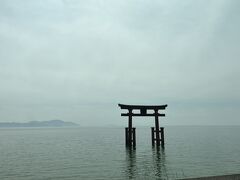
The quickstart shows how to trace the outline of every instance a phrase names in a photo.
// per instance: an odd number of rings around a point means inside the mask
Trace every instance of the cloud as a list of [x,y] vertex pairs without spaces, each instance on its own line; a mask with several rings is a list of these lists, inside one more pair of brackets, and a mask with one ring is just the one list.
[[[1,85],[0,94],[0,116],[7,121],[16,120],[15,115],[7,116],[11,111],[15,111],[20,121],[42,118],[47,119],[57,117],[80,122],[84,124],[99,124],[96,119],[100,118],[105,124],[115,124],[110,119],[119,118],[116,111],[118,102],[151,104],[158,103],[171,103],[172,124],[178,124],[178,114],[182,114],[180,118],[189,116],[183,110],[194,101],[194,112],[201,108],[206,110],[206,119],[210,119],[215,114],[221,113],[223,107],[216,106],[212,102],[239,102],[239,95],[238,70],[239,64],[238,59],[239,55],[238,40],[239,24],[237,20],[239,15],[236,5],[237,1],[218,0],[204,1],[197,2],[192,0],[182,1],[111,1],[92,0],[88,1],[50,1],[28,1],[24,3],[17,1],[1,1],[0,10],[0,81]],[[213,115],[202,106],[202,102],[214,108]],[[239,106],[234,103],[230,103],[232,108],[231,112],[236,112]],[[88,116],[94,107],[96,115]],[[198,113],[192,113],[191,117],[198,119]],[[183,105],[182,109],[178,107],[179,102]],[[232,118],[237,117],[237,113],[233,113]],[[97,117],[103,111],[105,115]],[[186,124],[193,122],[186,120]],[[211,120],[213,124],[219,122]]]

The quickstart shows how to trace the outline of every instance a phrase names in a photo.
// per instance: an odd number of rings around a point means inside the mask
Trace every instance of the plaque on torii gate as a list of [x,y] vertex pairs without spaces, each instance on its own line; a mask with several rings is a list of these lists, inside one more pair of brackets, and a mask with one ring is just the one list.
[[[155,117],[155,128],[151,126],[152,144],[153,145],[161,146],[160,145],[164,146],[164,128],[159,126],[159,117],[162,116],[162,117],[166,115],[165,114],[158,112],[161,110],[165,110],[167,106],[168,105],[132,105],[118,104],[121,109],[124,109],[129,111],[126,113],[121,113],[121,116],[128,116],[128,127],[125,128],[125,134],[126,146],[135,146],[136,144],[136,128],[132,127],[132,117],[135,116],[142,116]],[[133,112],[133,110],[139,110],[139,112]],[[153,110],[153,112],[148,112],[148,110]]]

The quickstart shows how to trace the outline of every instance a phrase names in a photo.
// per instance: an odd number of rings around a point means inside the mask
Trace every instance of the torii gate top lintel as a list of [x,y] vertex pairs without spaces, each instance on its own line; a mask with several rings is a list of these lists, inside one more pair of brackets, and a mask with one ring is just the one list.
[[[135,116],[157,116],[155,115],[160,116],[165,116],[165,114],[160,114],[159,115],[158,110],[165,110],[167,106],[168,105],[132,105],[118,104],[121,109],[126,109],[130,112],[128,113],[122,113],[121,116],[130,116],[128,115]],[[135,114],[137,113],[133,114],[132,111],[133,110],[140,110],[140,114]],[[147,113],[147,110],[153,110],[156,112],[154,113]]]
[[168,106],[166,105],[132,105],[118,104],[119,105],[121,109],[162,109],[162,110],[166,108]]

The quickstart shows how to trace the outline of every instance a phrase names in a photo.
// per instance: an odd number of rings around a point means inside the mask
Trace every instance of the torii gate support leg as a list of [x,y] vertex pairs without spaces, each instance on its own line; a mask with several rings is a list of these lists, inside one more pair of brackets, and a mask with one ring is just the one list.
[[155,111],[156,115],[155,116],[155,128],[156,138],[156,142],[157,146],[160,146],[160,141],[159,128],[159,121],[157,113],[157,111]]
[[125,134],[126,146],[135,146],[136,144],[136,128],[133,128],[132,125],[132,117],[131,112],[129,112],[130,116],[129,114],[128,127],[129,128],[125,128]]

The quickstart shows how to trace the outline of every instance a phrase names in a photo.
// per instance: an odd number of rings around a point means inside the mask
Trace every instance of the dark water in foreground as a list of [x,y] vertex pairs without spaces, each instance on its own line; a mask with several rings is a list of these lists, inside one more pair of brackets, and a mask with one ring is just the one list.
[[132,179],[170,179],[227,174],[240,173],[240,127],[165,127],[166,144],[164,148],[156,149],[151,147],[150,128],[137,128],[137,145],[136,150],[126,150],[124,142],[124,128],[52,128],[46,129],[42,128],[36,129],[0,129],[0,179],[22,180],[55,179]]

